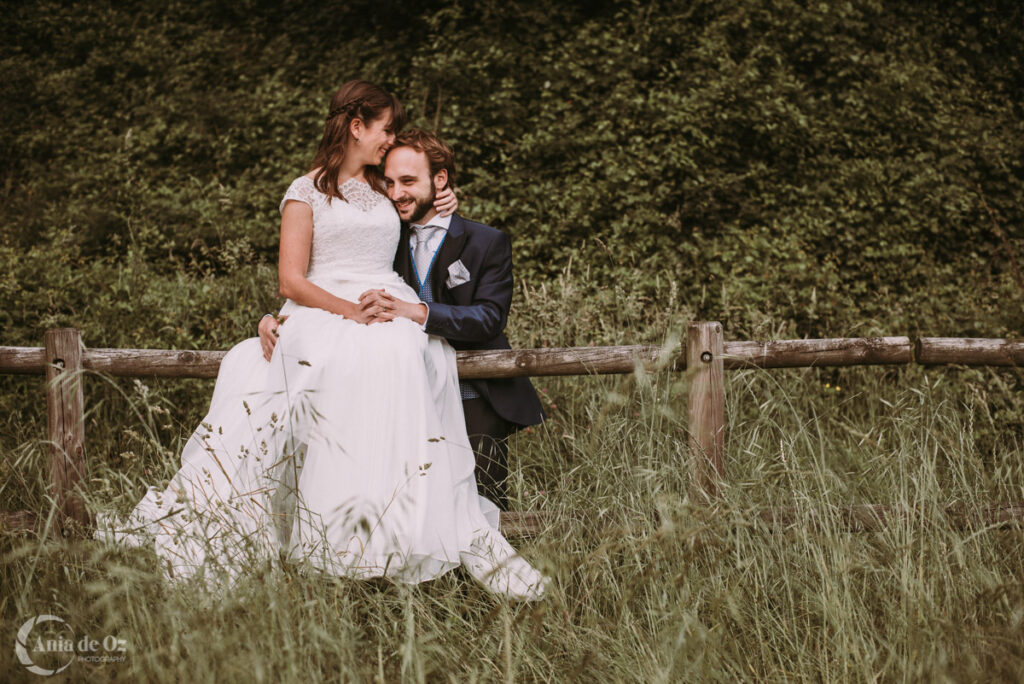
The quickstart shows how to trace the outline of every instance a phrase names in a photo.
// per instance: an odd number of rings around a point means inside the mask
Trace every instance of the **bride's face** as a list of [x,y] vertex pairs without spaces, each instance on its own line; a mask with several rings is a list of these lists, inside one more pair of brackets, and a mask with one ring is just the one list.
[[395,141],[395,135],[392,129],[392,117],[389,111],[367,123],[359,119],[353,121],[352,135],[350,141],[350,151],[359,157],[363,164],[375,166],[379,165]]

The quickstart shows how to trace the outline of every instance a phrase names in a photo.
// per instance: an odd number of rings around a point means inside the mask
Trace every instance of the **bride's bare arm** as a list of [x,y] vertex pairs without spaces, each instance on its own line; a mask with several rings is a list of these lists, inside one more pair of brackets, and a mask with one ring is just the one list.
[[303,306],[319,308],[362,323],[369,323],[373,318],[355,303],[338,297],[309,281],[305,275],[308,267],[313,233],[312,207],[300,201],[290,200],[285,203],[282,215],[279,261],[279,290],[281,295]]

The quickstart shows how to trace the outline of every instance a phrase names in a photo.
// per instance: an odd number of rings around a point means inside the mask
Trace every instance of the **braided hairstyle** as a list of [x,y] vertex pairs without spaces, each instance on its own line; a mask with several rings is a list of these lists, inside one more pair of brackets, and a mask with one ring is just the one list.
[[[315,187],[330,198],[344,199],[339,187],[339,178],[347,146],[351,138],[350,127],[351,121],[357,118],[368,124],[386,116],[390,117],[390,127],[397,133],[404,127],[406,120],[404,109],[396,97],[379,86],[360,80],[353,80],[343,85],[332,98],[322,138],[311,168],[320,167],[314,178]],[[378,167],[366,166],[365,171],[366,180],[379,192],[384,193],[385,189],[383,174]]]

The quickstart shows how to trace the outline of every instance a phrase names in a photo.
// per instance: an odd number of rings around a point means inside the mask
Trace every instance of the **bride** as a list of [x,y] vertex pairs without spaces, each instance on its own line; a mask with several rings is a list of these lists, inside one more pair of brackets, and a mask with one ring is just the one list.
[[[180,469],[162,493],[151,487],[125,522],[102,522],[100,534],[128,544],[153,544],[171,578],[201,577],[213,582],[219,569],[232,579],[251,564],[284,556],[330,574],[356,578],[385,577],[412,584],[433,579],[461,565],[490,591],[521,600],[540,599],[549,581],[519,556],[497,530],[497,507],[476,493],[473,454],[465,431],[454,350],[444,339],[427,335],[413,318],[421,318],[419,298],[392,268],[400,234],[400,219],[386,196],[379,166],[406,118],[399,100],[383,89],[364,81],[351,81],[334,95],[312,172],[293,181],[281,203],[280,292],[288,299],[280,314],[288,315],[269,364],[263,362],[257,339],[246,340],[229,352],[221,366],[209,412],[183,449]],[[359,303],[362,293],[382,288],[398,302],[392,310]]]

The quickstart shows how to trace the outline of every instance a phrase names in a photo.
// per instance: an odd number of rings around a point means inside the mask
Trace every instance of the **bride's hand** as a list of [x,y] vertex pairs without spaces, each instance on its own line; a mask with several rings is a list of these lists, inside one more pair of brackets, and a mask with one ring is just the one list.
[[380,322],[376,319],[373,311],[369,307],[365,306],[361,303],[355,303],[341,314],[347,319],[352,320],[357,323],[368,325],[373,323]]
[[448,186],[437,194],[434,203],[434,207],[440,216],[445,217],[454,213],[460,204],[452,187]]
[[427,313],[427,308],[425,304],[417,302],[408,302],[394,297],[381,288],[365,292],[360,296],[359,303],[360,308],[374,318],[371,322],[388,322],[400,317],[404,317],[422,325],[426,321]]
[[260,321],[258,325],[258,335],[265,360],[270,361],[279,335],[278,329],[280,324],[283,324],[288,317],[282,316],[265,315]]

